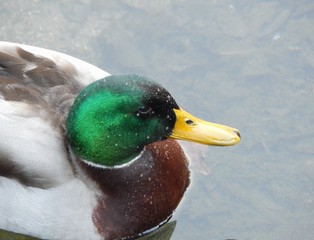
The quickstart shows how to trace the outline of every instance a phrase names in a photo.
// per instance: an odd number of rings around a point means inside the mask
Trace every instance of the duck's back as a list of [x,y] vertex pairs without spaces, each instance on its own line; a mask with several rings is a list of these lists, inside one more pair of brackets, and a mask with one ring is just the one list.
[[[44,233],[52,224],[62,225],[67,224],[62,221],[62,217],[58,218],[59,223],[53,223],[49,214],[64,215],[68,214],[65,209],[75,209],[77,215],[81,215],[80,219],[87,219],[85,223],[78,223],[78,226],[84,224],[92,229],[90,218],[90,214],[93,196],[90,192],[90,198],[83,199],[79,202],[72,201],[79,198],[81,194],[89,194],[90,190],[79,180],[73,176],[73,168],[68,160],[68,155],[64,137],[65,130],[64,126],[67,113],[79,91],[90,82],[109,74],[87,63],[63,54],[43,49],[22,45],[0,42],[0,190],[0,227],[9,230],[27,233],[29,229],[38,228],[38,232]],[[47,206],[48,202],[54,206]],[[77,231],[79,239],[81,233]],[[54,208],[54,213],[49,211]],[[67,193],[71,193],[71,197]]]
[[48,187],[63,181],[69,174],[64,150],[63,138],[66,115],[76,96],[83,87],[89,83],[108,74],[100,69],[72,57],[49,50],[4,42],[0,42],[0,133],[0,175],[15,178],[27,186],[42,187]]

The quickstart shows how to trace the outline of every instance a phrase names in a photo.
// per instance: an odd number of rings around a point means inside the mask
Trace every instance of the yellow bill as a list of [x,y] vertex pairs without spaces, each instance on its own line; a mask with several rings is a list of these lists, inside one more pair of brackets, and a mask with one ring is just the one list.
[[195,117],[181,109],[174,109],[176,116],[176,120],[174,128],[172,133],[170,137],[176,139],[185,140],[199,143],[209,145],[224,146],[228,146],[237,144],[240,140],[240,134],[237,129],[222,125],[208,122]]

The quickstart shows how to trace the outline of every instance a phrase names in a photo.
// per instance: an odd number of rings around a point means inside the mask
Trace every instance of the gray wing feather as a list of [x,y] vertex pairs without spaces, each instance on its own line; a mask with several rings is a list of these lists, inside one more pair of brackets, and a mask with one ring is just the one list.
[[[90,82],[96,80],[99,75],[103,77],[109,74],[93,66],[66,55],[43,49],[21,45],[0,42],[0,169],[0,176],[16,180],[26,186],[45,188],[54,186],[73,177],[72,167],[68,159],[65,134],[65,123],[67,114],[77,94]],[[81,65],[77,69],[76,64]]]

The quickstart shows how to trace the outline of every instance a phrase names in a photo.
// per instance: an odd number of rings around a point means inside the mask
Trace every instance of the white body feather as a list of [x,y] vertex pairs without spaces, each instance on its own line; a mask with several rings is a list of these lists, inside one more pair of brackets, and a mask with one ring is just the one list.
[[[4,100],[0,98],[0,155],[14,160],[21,170],[37,177],[43,177],[37,180],[46,182],[50,187],[46,189],[26,186],[11,178],[0,177],[0,228],[12,231],[50,239],[101,239],[92,223],[92,210],[96,203],[95,192],[87,187],[83,182],[74,176],[72,168],[67,160],[64,144],[59,132],[50,125],[49,121],[45,121],[45,117],[40,115],[37,110],[25,103]],[[76,79],[86,85],[92,81],[105,77],[109,74],[92,65],[67,55],[44,49],[28,46],[4,42],[0,42],[0,50],[5,51],[15,46],[19,46],[26,50],[52,59],[58,64],[63,64],[66,60],[74,65],[80,76]]]

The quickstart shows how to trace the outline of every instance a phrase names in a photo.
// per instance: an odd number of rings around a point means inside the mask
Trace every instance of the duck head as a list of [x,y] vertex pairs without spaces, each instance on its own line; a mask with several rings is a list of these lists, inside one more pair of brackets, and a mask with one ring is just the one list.
[[204,121],[193,116],[182,109],[176,102],[166,89],[143,76],[137,75],[112,75],[100,80],[94,82],[86,87],[79,95],[69,113],[67,123],[68,137],[75,153],[84,159],[92,163],[108,167],[113,167],[120,166],[127,163],[136,158],[146,145],[169,138],[191,141],[209,145],[226,146],[233,145],[239,142],[240,136],[238,130],[225,126]]

